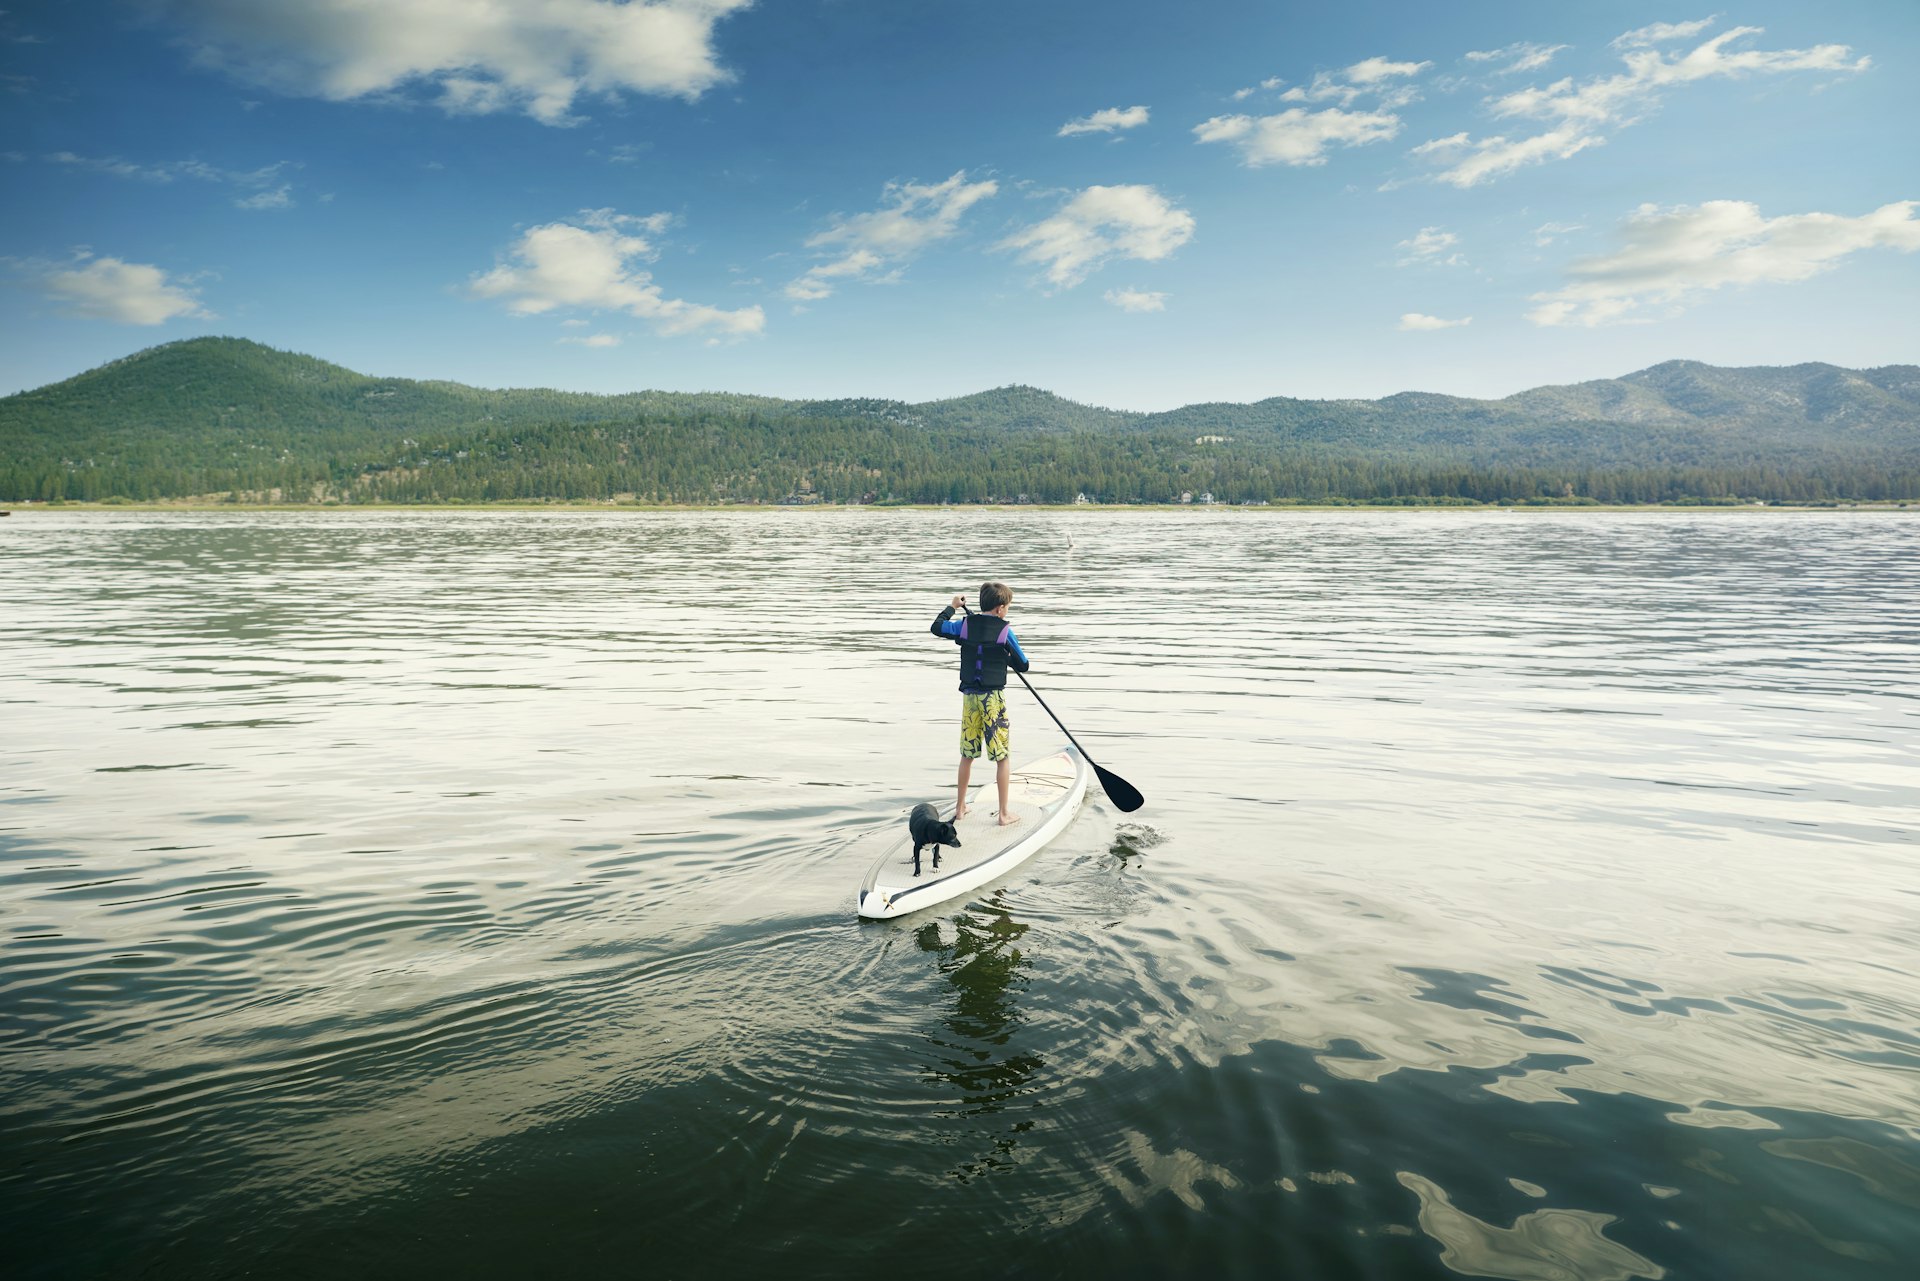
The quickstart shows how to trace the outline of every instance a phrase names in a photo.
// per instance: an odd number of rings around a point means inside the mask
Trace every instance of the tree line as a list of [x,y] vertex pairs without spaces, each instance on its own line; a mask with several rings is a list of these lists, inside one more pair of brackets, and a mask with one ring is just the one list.
[[191,430],[115,432],[78,442],[54,433],[9,433],[0,456],[0,501],[148,501],[213,497],[279,503],[461,503],[573,501],[704,504],[1073,502],[1082,497],[1101,503],[1470,502],[1590,501],[1598,503],[1920,501],[1920,460],[1891,451],[1864,449],[1701,457],[1698,450],[1648,450],[1635,461],[1610,430],[1583,456],[1569,435],[1554,462],[1528,459],[1523,449],[1426,443],[1365,451],[1345,437],[1312,442],[1266,433],[1197,440],[1183,428],[1018,432],[986,426],[936,428],[874,416],[817,417],[691,412],[648,414],[624,421],[555,421],[392,430],[333,423],[330,430],[232,415],[196,419]]

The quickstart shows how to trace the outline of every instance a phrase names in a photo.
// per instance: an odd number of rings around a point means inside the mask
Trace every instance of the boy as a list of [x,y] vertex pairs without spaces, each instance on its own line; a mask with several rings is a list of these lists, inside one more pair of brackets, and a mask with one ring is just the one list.
[[964,818],[972,762],[985,750],[989,759],[997,763],[998,824],[1005,827],[1021,821],[1010,809],[1010,730],[1003,694],[1008,666],[1020,674],[1029,671],[1029,662],[1005,619],[1013,594],[1006,584],[990,580],[979,589],[980,611],[956,622],[952,616],[966,604],[963,596],[957,594],[931,625],[931,633],[952,639],[960,646],[960,690],[964,694],[957,799],[953,822]]

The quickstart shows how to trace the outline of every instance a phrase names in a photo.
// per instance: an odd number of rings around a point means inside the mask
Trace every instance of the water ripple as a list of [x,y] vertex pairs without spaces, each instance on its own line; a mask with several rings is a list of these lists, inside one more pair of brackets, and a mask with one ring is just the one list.
[[[838,1276],[883,1266],[917,1232],[916,1272],[1058,1276],[1884,1277],[1920,1251],[1920,990],[1910,869],[1920,827],[1911,745],[1920,739],[1920,522],[1899,514],[958,512],[22,514],[0,539],[0,597],[8,600],[0,752],[0,1224],[29,1276],[318,1271],[522,1271],[645,1259],[662,1274]],[[938,604],[989,575],[1009,580],[1036,683],[1090,751],[1153,798],[1132,816],[1097,798],[1047,852],[967,901],[893,923],[855,920],[852,887],[916,802],[951,794],[952,659],[924,635]],[[1037,705],[1013,694],[1016,752],[1059,741]]]

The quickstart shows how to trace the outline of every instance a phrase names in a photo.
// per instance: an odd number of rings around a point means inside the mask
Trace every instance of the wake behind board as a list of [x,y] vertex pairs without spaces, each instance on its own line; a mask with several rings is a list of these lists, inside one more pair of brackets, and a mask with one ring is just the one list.
[[876,862],[862,883],[857,900],[858,915],[876,920],[896,917],[959,897],[1006,874],[1037,852],[1067,827],[1081,806],[1092,774],[1088,762],[1071,746],[1012,770],[1009,803],[1021,822],[1001,828],[993,811],[997,804],[997,788],[989,772],[988,781],[974,789],[967,816],[956,825],[962,847],[937,847],[941,863],[935,868],[933,847],[922,850],[919,876],[915,876],[912,839],[903,839]]

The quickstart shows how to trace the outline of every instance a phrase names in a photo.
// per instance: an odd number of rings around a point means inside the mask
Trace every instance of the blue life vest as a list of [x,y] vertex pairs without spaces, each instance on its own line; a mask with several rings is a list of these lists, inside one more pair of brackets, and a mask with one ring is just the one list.
[[967,693],[980,693],[1005,688],[1009,651],[1003,639],[1010,625],[1004,620],[990,614],[977,613],[967,616],[962,625],[962,635],[956,640],[960,647],[960,691]]

